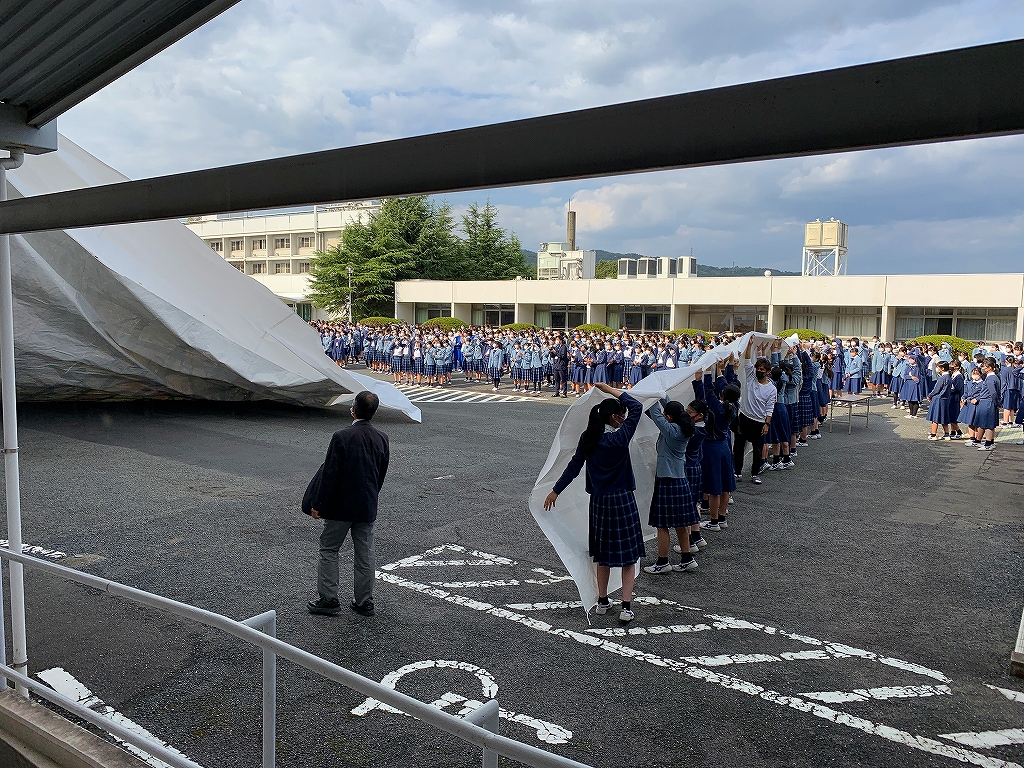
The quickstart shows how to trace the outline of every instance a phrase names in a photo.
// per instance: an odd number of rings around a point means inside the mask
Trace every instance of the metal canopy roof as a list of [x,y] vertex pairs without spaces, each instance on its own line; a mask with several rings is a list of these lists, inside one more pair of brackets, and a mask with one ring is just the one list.
[[31,127],[45,124],[230,7],[239,0],[0,0],[0,102],[22,109]]

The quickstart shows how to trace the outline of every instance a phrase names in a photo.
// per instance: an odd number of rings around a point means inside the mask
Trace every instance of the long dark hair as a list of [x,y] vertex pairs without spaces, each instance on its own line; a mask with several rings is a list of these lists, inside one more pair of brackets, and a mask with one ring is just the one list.
[[704,429],[705,433],[710,437],[714,435],[715,431],[715,416],[705,401],[696,399],[690,403],[688,407],[700,414],[703,418],[705,424]]
[[671,401],[664,406],[664,412],[666,416],[670,417],[673,423],[678,425],[682,432],[683,436],[687,438],[692,437],[695,431],[693,421],[682,405],[677,401]]
[[608,398],[592,407],[589,416],[587,428],[580,437],[580,447],[584,455],[588,456],[597,446],[604,432],[604,428],[612,415],[621,415],[625,410],[625,406],[616,398]]

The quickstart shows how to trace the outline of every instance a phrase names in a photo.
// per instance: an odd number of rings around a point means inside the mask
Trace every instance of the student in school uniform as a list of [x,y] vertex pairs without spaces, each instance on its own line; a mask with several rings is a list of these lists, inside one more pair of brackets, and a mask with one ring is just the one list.
[[654,422],[660,432],[657,444],[657,460],[655,486],[650,508],[649,525],[657,530],[658,557],[655,564],[645,567],[644,571],[654,575],[697,569],[697,562],[691,557],[678,564],[669,563],[671,532],[675,530],[680,549],[684,546],[690,551],[690,528],[700,523],[699,511],[692,502],[693,494],[688,484],[685,471],[685,455],[687,442],[694,435],[694,424],[681,403],[666,398],[649,407],[647,414]]
[[493,391],[498,391],[500,386],[504,370],[505,358],[505,351],[498,343],[488,351],[488,372],[493,384]]
[[975,417],[980,396],[982,392],[984,376],[980,368],[976,368],[970,372],[970,378],[965,380],[964,390],[961,399],[961,407],[959,418],[961,422],[967,425],[969,438],[964,444],[975,448],[982,443],[982,436],[974,426]]
[[600,346],[595,352],[593,356],[593,383],[611,383],[608,373],[608,364],[612,353],[611,342],[605,342],[604,346]]
[[591,408],[586,430],[582,433],[575,454],[543,503],[546,510],[554,508],[558,497],[586,465],[586,489],[590,496],[589,523],[589,554],[595,562],[598,587],[598,603],[594,611],[601,616],[609,611],[608,585],[611,567],[622,569],[622,601],[619,619],[626,624],[633,620],[632,597],[636,563],[646,554],[639,514],[634,494],[635,482],[628,448],[643,412],[642,404],[628,394],[599,382],[596,387],[615,399],[606,399]]
[[998,421],[998,407],[1001,401],[1000,382],[998,372],[999,366],[995,359],[991,356],[984,359],[981,370],[983,376],[982,385],[975,395],[974,402],[976,407],[971,426],[975,428],[976,433],[980,432],[981,443],[977,449],[981,451],[991,451],[994,447],[994,434]]
[[[739,387],[725,383],[724,376],[719,376],[713,384],[711,373],[706,371],[701,381],[699,370],[693,384],[696,397],[690,408],[701,416],[703,437],[701,463],[702,490],[707,496],[710,522],[702,528],[712,531],[719,531],[728,527],[726,518],[731,494],[736,490],[736,484],[732,452],[729,443],[730,428],[738,411]],[[723,385],[717,393],[719,383]]]
[[909,352],[905,360],[905,364],[900,391],[900,399],[909,411],[905,418],[912,419],[917,419],[921,396],[920,382],[924,377],[919,359],[916,352]]
[[519,392],[525,388],[524,363],[524,354],[520,343],[518,341],[513,344],[509,354],[510,377],[512,381],[514,392]]
[[791,430],[788,412],[783,396],[788,387],[789,378],[779,366],[773,366],[770,370],[770,376],[778,392],[765,443],[766,450],[770,447],[770,455],[767,469],[772,470],[790,469],[795,466],[790,455],[790,444]]
[[959,423],[960,419],[961,405],[965,387],[965,378],[962,371],[962,366],[960,360],[954,359],[950,364],[950,393],[948,401],[948,415],[950,426],[950,440],[962,440],[962,434]]
[[[542,363],[540,350],[538,345],[534,343],[527,348],[524,352],[524,373],[527,377],[527,383],[533,396],[540,396],[541,390]],[[527,370],[526,365],[527,358],[529,358],[529,367]]]
[[1020,401],[1020,386],[1018,374],[1019,369],[1016,365],[1016,360],[1011,354],[1004,357],[1004,363],[1001,367],[999,373],[1002,396],[1002,417],[1001,426],[1007,426],[1013,424]]
[[837,338],[832,348],[832,374],[830,398],[844,391],[846,381],[845,370],[846,353],[841,343]]
[[845,351],[843,382],[843,390],[847,393],[860,394],[862,387],[862,363],[859,347],[852,345]]
[[939,440],[937,430],[940,425],[943,430],[942,440],[950,440],[949,427],[950,423],[949,412],[949,399],[952,389],[952,384],[948,363],[940,360],[936,365],[936,371],[937,377],[934,385],[928,396],[929,405],[927,415],[928,419],[931,423],[929,440]]
[[621,342],[615,342],[609,363],[609,375],[614,387],[622,388],[626,380],[624,377],[624,352]]

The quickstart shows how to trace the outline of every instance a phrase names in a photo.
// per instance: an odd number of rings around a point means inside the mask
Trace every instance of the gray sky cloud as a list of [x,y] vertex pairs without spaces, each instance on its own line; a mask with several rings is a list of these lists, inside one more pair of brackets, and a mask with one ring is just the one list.
[[[1009,2],[872,2],[681,3],[670,0],[599,2],[576,0],[243,0],[237,6],[60,118],[60,131],[133,178],[412,135],[1024,36],[1024,8]],[[527,247],[561,237],[566,198],[580,211],[580,241],[588,247],[667,254],[694,252],[706,264],[750,263],[798,269],[801,222],[833,215],[851,224],[851,272],[1020,271],[1024,266],[1017,243],[1024,220],[1024,139],[1010,138],[495,190],[488,194]],[[456,209],[489,193],[449,195]]]

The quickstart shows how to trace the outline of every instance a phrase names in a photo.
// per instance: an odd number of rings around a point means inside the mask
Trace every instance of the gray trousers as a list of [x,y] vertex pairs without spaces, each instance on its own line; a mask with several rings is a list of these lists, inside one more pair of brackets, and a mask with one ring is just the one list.
[[338,520],[324,520],[324,527],[320,537],[320,554],[317,586],[320,597],[326,600],[338,599],[339,585],[339,551],[351,529],[354,551],[354,577],[353,581],[355,602],[360,605],[373,598],[372,592],[375,573],[373,523],[356,523]]

